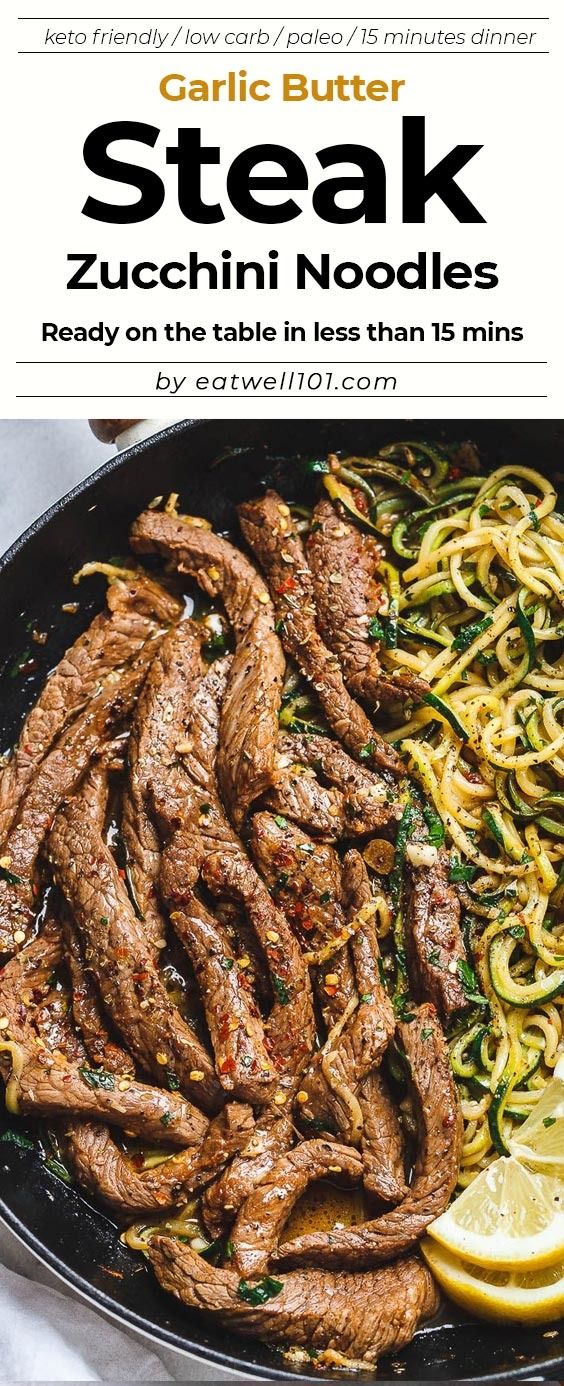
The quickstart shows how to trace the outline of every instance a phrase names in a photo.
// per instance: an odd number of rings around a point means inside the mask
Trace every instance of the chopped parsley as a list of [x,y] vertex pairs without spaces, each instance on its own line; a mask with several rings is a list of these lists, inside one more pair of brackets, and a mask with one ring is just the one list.
[[359,753],[359,758],[363,760],[371,759],[376,749],[376,743],[372,740],[361,747]]
[[378,616],[374,616],[370,621],[368,628],[368,635],[370,639],[379,640],[383,641],[385,638],[385,633],[383,625]]
[[277,997],[281,1005],[287,1005],[290,1000],[290,994],[283,980],[276,974],[272,974],[272,984]]
[[210,1243],[206,1249],[201,1252],[201,1258],[213,1266],[217,1266],[224,1259],[231,1259],[234,1247],[232,1242],[227,1240],[222,1235]]
[[463,864],[457,854],[453,853],[450,859],[450,864],[448,872],[448,879],[450,883],[460,883],[473,881],[476,875],[477,868],[471,865]]
[[433,1027],[424,1027],[421,1032],[421,1038],[425,1040],[429,1038],[433,1035]]
[[166,1081],[169,1091],[174,1092],[178,1091],[180,1087],[179,1081],[174,1071],[168,1068],[165,1072]]
[[100,923],[103,925],[108,925],[109,923],[109,917],[104,915],[100,916]]
[[319,903],[324,904],[330,902],[332,898],[332,892],[329,890],[325,890],[319,897]]
[[165,1112],[160,1118],[160,1123],[165,1127],[167,1127],[173,1122],[174,1118],[173,1114],[170,1112]]
[[475,1005],[488,1005],[487,999],[479,992],[477,979],[473,970],[465,960],[459,959],[457,963],[457,970],[459,978],[461,982],[465,997],[468,1002]]
[[231,971],[234,965],[234,959],[224,955],[220,960],[220,964],[223,970],[227,971]]
[[546,1129],[552,1126],[557,1122],[555,1117],[548,1116],[543,1119],[543,1124]]
[[101,1069],[91,1069],[85,1066],[80,1066],[78,1071],[84,1083],[90,1088],[94,1090],[102,1089],[104,1090],[113,1091],[115,1087],[115,1079],[114,1075]]
[[486,615],[481,620],[469,624],[461,628],[458,634],[452,642],[452,649],[455,651],[466,651],[474,641],[478,637],[492,625],[493,619],[490,615]]
[[512,925],[508,930],[509,935],[515,939],[522,939],[526,934],[526,930],[524,926],[520,925]]
[[275,823],[279,828],[284,829],[288,826],[288,820],[282,815],[275,815],[274,820]]
[[57,1157],[51,1157],[45,1160],[45,1167],[56,1177],[66,1184],[70,1186],[73,1182],[72,1176],[64,1164]]
[[373,992],[366,992],[359,995],[361,996],[359,998],[360,1003],[369,1003],[373,1001]]
[[34,1149],[35,1145],[34,1141],[19,1131],[13,1128],[7,1128],[0,1136],[0,1142],[13,1144],[22,1149]]
[[413,1023],[416,1019],[416,1015],[408,1009],[412,1003],[410,998],[405,993],[396,995],[393,999],[393,1006],[396,1017],[403,1023]]
[[283,1289],[283,1282],[279,1281],[268,1275],[266,1275],[255,1284],[251,1285],[244,1279],[240,1280],[237,1287],[237,1297],[241,1300],[255,1306],[261,1305],[280,1294]]

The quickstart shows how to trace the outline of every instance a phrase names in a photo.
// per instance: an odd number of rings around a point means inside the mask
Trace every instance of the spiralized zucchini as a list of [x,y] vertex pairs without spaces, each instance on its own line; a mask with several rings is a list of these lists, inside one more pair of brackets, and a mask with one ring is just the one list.
[[[349,459],[342,471],[333,460],[333,470],[351,488],[354,502],[365,506],[367,476],[375,494],[367,515],[381,535],[391,539],[394,561],[403,566],[399,578],[397,644],[381,645],[380,657],[387,669],[406,669],[428,680],[432,692],[389,737],[405,756],[411,774],[442,821],[447,844],[457,855],[469,948],[487,1007],[474,1008],[451,1036],[452,1065],[460,1088],[465,1127],[460,1183],[465,1186],[493,1156],[505,1150],[511,1130],[525,1119],[540,1095],[564,1043],[564,524],[552,483],[531,467],[503,466],[483,480],[472,474],[448,481],[436,460],[429,492],[418,509],[412,492],[422,494],[421,481],[402,474],[394,492],[389,451],[383,466],[377,459]],[[416,444],[396,445],[394,453],[413,468],[430,456]],[[354,492],[355,471],[361,480],[359,493]]]

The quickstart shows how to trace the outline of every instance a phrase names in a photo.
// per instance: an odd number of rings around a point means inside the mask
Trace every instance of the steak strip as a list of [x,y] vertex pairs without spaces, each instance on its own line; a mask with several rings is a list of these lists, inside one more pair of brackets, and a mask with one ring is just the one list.
[[37,860],[54,816],[64,798],[72,792],[104,738],[130,713],[157,642],[155,637],[147,642],[135,662],[120,675],[110,674],[98,695],[91,700],[44,759],[29,784],[21,804],[17,818],[4,845],[3,852],[15,881],[0,880],[0,952],[10,954],[24,941],[33,920],[35,910],[34,877]]
[[[188,885],[193,884],[200,867],[206,885],[215,897],[231,899],[243,907],[255,932],[267,964],[274,994],[274,1001],[265,1027],[267,1047],[277,1071],[292,1076],[298,1073],[307,1061],[315,1040],[315,1026],[308,973],[298,945],[282,913],[276,907],[228,821],[220,801],[214,773],[221,703],[228,673],[229,660],[214,663],[193,697],[186,750],[182,758],[186,781],[183,804],[187,827],[191,824],[192,838],[187,831],[183,838],[187,851],[183,875]],[[166,783],[153,789],[158,814],[166,813],[166,800],[172,789]]]
[[462,1137],[462,1120],[445,1040],[434,1009],[429,1003],[419,1007],[411,1022],[399,1025],[398,1032],[409,1064],[411,1089],[420,1127],[420,1144],[412,1183],[403,1202],[377,1219],[353,1227],[299,1237],[281,1247],[273,1259],[283,1266],[310,1265],[367,1268],[401,1255],[421,1237],[431,1221],[444,1211],[457,1181]]
[[[395,1029],[395,1020],[393,1007],[380,977],[380,956],[374,918],[368,916],[362,926],[353,936],[350,943],[359,1005],[333,1044],[329,1041],[315,1057],[300,1086],[309,1097],[301,1110],[307,1120],[327,1119],[329,1130],[337,1130],[346,1140],[359,1144],[364,1124],[364,1116],[358,1093],[359,1086],[371,1070],[379,1065]],[[352,922],[361,910],[367,911],[373,903],[370,881],[362,858],[356,850],[350,850],[343,861],[343,879],[348,923]]]
[[360,1146],[363,1163],[363,1183],[367,1193],[382,1202],[392,1205],[398,1204],[407,1196],[408,1190],[405,1180],[404,1159],[404,1142],[399,1117],[382,1072],[378,1069],[369,1073],[358,1087],[358,1098],[363,1118],[363,1130]]
[[[292,733],[279,737],[274,767],[274,783],[265,800],[276,813],[288,816],[309,832],[330,839],[363,835],[384,830],[395,825],[402,811],[397,802],[395,788],[383,778],[352,760],[338,743],[327,737]],[[317,776],[328,782],[328,788]]]
[[[69,1111],[86,1117],[105,1120],[154,1142],[163,1140],[163,1117],[166,1117],[167,1141],[180,1146],[200,1144],[207,1127],[206,1117],[178,1095],[112,1073],[91,1068],[85,1063],[69,1062],[62,1051],[51,1055],[44,1039],[34,1028],[35,993],[45,985],[62,958],[62,940],[60,924],[49,916],[42,933],[0,971],[0,1013],[8,1023],[2,1032],[7,1042],[13,1041],[20,1053],[11,1055],[12,1075],[7,1058],[2,1055],[1,1068],[7,1082],[6,1105],[14,1113],[53,1116],[68,1115]],[[75,1036],[69,1035],[71,1054],[81,1050]]]
[[323,642],[316,625],[316,611],[312,577],[306,561],[300,538],[293,529],[290,519],[282,529],[280,512],[281,498],[270,490],[263,499],[243,503],[238,509],[243,534],[267,575],[283,645],[289,655],[295,660],[303,675],[312,683],[330,727],[357,759],[361,755],[398,775],[404,771],[397,753],[379,736],[363,710],[348,692],[336,657]]
[[438,853],[435,864],[430,867],[418,868],[408,864],[408,904],[405,930],[407,959],[411,982],[417,997],[433,1001],[445,1025],[449,1024],[454,1014],[468,1005],[457,964],[467,960],[461,929],[461,905],[455,888],[448,880],[449,858],[444,848]]
[[36,769],[70,721],[96,693],[107,674],[126,664],[139,653],[146,640],[157,633],[158,627],[174,621],[180,613],[180,606],[176,599],[145,575],[112,581],[106,592],[107,611],[99,613],[64,655],[49,677],[35,704],[26,717],[17,743],[8,762],[0,769],[0,843],[4,842],[24,792]]
[[339,1020],[354,997],[354,979],[346,937],[346,923],[342,900],[341,863],[333,848],[318,841],[314,842],[295,825],[266,813],[253,814],[250,829],[250,844],[255,862],[269,890],[288,918],[296,935],[309,951],[318,952],[326,945],[336,945],[327,962],[314,970],[315,987],[325,1024],[330,1028]]
[[204,525],[153,511],[147,511],[138,517],[131,531],[131,545],[138,552],[158,552],[175,565],[179,571],[193,577],[208,596],[222,599],[236,638],[236,648],[224,700],[217,769],[223,799],[234,825],[239,829],[251,802],[271,784],[274,753],[278,731],[278,719],[285,663],[281,645],[274,629],[274,610],[260,575],[244,554]]
[[239,1209],[252,1192],[270,1172],[278,1159],[290,1146],[294,1137],[294,1132],[291,1117],[287,1114],[280,1116],[268,1112],[259,1117],[252,1133],[244,1148],[233,1160],[224,1172],[204,1193],[202,1200],[202,1213],[206,1227],[214,1238],[218,1238],[230,1225]]
[[166,924],[159,904],[157,888],[160,865],[160,842],[149,811],[149,793],[152,780],[157,771],[177,758],[176,747],[183,737],[183,723],[194,691],[202,672],[200,652],[201,637],[195,624],[185,620],[175,627],[164,639],[151,665],[135,711],[128,748],[128,775],[122,810],[121,831],[127,854],[128,868],[133,897],[156,957],[166,934]]
[[73,1015],[75,1024],[81,1036],[88,1057],[94,1065],[121,1076],[133,1074],[134,1066],[131,1056],[111,1040],[106,1022],[103,1016],[94,976],[85,966],[80,938],[69,915],[65,909],[62,922],[65,959],[71,982]]
[[258,1277],[266,1271],[272,1254],[278,1243],[281,1232],[295,1204],[313,1181],[324,1177],[359,1182],[362,1172],[362,1164],[358,1153],[349,1147],[324,1140],[304,1141],[282,1156],[241,1207],[231,1234],[233,1247],[232,1268],[245,1277]]
[[412,1257],[366,1275],[325,1271],[303,1271],[283,1276],[281,1292],[264,1304],[255,1307],[240,1296],[241,1282],[236,1272],[212,1267],[188,1246],[172,1238],[159,1236],[148,1245],[148,1255],[160,1285],[188,1308],[202,1310],[210,1314],[224,1327],[237,1333],[277,1344],[298,1346],[321,1353],[327,1350],[373,1363],[383,1354],[398,1350],[409,1342],[421,1321],[432,1316],[438,1308],[439,1298],[432,1276],[420,1260]]
[[389,674],[383,671],[378,658],[380,642],[369,637],[370,621],[380,613],[382,602],[382,587],[375,576],[380,562],[381,549],[377,541],[346,521],[340,509],[324,498],[315,507],[312,526],[306,542],[307,559],[312,573],[314,595],[320,632],[327,645],[338,656],[347,687],[352,695],[365,703],[372,712],[382,704],[420,700],[430,690],[427,682],[406,669]]
[[152,959],[142,924],[138,922],[111,852],[102,838],[108,790],[107,775],[101,771],[89,775],[80,792],[57,816],[49,841],[49,854],[56,880],[72,911],[83,943],[86,964],[95,970],[104,1007],[134,1058],[159,1080],[177,1085],[210,1113],[222,1106],[222,1093],[209,1054],[170,1000]]
[[[136,1169],[131,1160],[118,1146],[107,1127],[91,1123],[70,1123],[66,1135],[66,1146],[76,1177],[84,1188],[114,1210],[120,1216],[162,1211],[177,1206],[213,1178],[247,1139],[252,1126],[252,1110],[238,1103],[229,1103],[211,1122],[201,1144],[172,1155],[156,1167],[143,1170]],[[168,1131],[161,1128],[160,1142],[168,1139]]]
[[194,850],[193,807],[185,775],[174,773],[168,776],[166,793],[159,801],[159,826],[168,840],[163,857],[161,875],[162,895],[170,911],[171,922],[192,963],[207,1021],[215,1057],[216,1070],[223,1087],[240,1098],[258,1104],[266,1102],[278,1084],[278,1078],[265,1044],[264,1027],[245,977],[244,969],[240,969],[226,931],[191,888],[192,870],[187,880],[184,865]]

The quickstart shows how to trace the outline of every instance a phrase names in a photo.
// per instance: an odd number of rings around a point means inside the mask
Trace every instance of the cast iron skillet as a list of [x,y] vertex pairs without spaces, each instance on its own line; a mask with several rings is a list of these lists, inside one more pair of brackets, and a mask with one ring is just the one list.
[[[47,673],[103,601],[103,582],[91,578],[77,590],[71,583],[71,574],[88,558],[106,559],[127,553],[126,535],[133,518],[153,496],[179,490],[184,511],[204,514],[221,530],[233,524],[233,505],[256,490],[260,477],[276,468],[279,456],[320,455],[341,448],[363,454],[394,438],[475,439],[491,467],[509,459],[552,472],[564,469],[564,423],[529,421],[384,422],[380,421],[282,421],[230,421],[186,422],[175,425],[113,459],[35,522],[0,561],[0,628],[2,632],[0,674],[0,751],[14,741],[25,710],[34,701]],[[142,1259],[120,1244],[114,1223],[46,1170],[35,1152],[7,1142],[0,1143],[0,1211],[10,1228],[50,1267],[95,1304],[156,1339],[244,1375],[303,1381],[313,1378],[289,1371],[277,1353],[257,1343],[232,1336],[184,1310],[161,1291]],[[448,1307],[436,1322],[423,1329],[398,1361],[381,1363],[378,1379],[503,1381],[530,1378],[555,1381],[564,1375],[564,1346],[559,1329],[500,1328],[473,1320]],[[50,633],[46,645],[34,644],[29,631],[35,626]],[[76,615],[61,612],[61,604],[80,598]],[[215,459],[232,451],[232,459],[212,469]]]

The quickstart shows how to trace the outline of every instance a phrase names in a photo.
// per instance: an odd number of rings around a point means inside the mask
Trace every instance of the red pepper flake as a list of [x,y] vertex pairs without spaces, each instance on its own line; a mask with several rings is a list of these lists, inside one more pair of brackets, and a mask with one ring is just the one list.
[[332,985],[324,984],[324,990],[327,995],[331,997],[335,996],[338,990],[338,985]]
[[122,868],[118,868],[118,874],[120,878],[120,879],[125,880],[126,876],[125,870]]
[[368,512],[367,496],[358,488],[352,488],[355,504],[358,510],[365,514]]
[[104,1265],[101,1265],[100,1268],[103,1272],[115,1278],[123,1279],[123,1273],[112,1269]]
[[219,1065],[219,1069],[222,1074],[232,1073],[235,1069],[235,1060],[231,1057],[227,1057],[221,1061]]
[[218,1033],[220,1041],[226,1041],[230,1032],[230,1022],[228,1014],[224,1013],[220,1018],[219,1028]]
[[282,595],[295,589],[296,584],[295,580],[292,576],[288,576],[283,579],[279,585],[275,590],[277,594]]

